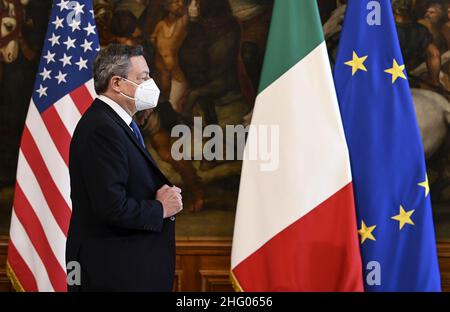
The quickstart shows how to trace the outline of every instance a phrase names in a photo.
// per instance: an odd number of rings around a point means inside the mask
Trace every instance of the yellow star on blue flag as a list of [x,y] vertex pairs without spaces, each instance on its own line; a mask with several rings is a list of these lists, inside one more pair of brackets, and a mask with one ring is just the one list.
[[425,193],[425,197],[427,197],[429,194],[430,189],[429,186],[428,176],[426,174],[426,178],[425,181],[418,183],[418,186],[420,186],[424,188]]
[[394,58],[392,68],[386,69],[385,72],[392,75],[392,84],[394,84],[398,78],[407,79],[404,73],[405,65],[398,65],[397,61]]
[[353,53],[353,59],[344,63],[352,68],[352,76],[354,76],[358,70],[367,71],[367,69],[364,64],[368,56],[358,57],[358,56],[354,50]]
[[399,222],[399,229],[402,230],[405,224],[415,225],[414,224],[414,223],[411,219],[411,217],[415,210],[407,211],[404,210],[403,206],[400,205],[400,209],[399,214],[392,217],[391,219],[395,220]]

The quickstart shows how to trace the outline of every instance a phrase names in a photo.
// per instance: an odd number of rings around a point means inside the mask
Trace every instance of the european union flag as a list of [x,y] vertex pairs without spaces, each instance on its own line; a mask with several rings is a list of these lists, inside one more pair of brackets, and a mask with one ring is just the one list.
[[344,22],[335,69],[335,80],[351,161],[363,266],[366,270],[365,287],[366,291],[440,291],[440,279],[431,206],[424,154],[404,64],[398,40],[390,0],[349,0]]

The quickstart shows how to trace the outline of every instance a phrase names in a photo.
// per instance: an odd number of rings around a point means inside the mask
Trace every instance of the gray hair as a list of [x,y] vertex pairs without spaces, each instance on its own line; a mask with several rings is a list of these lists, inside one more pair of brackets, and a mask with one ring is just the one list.
[[94,60],[93,66],[93,70],[95,90],[97,94],[103,93],[107,90],[109,82],[113,76],[118,76],[128,78],[128,72],[131,66],[130,57],[143,56],[143,46],[130,46],[118,44],[110,44],[99,52]]

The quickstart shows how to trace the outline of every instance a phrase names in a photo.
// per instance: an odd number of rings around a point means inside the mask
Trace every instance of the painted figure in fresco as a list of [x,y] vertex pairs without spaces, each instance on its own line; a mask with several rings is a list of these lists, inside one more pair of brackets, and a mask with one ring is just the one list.
[[248,112],[242,117],[242,125],[247,126],[250,124],[261,72],[267,39],[268,29],[269,29],[272,12],[272,1],[252,1],[228,0],[232,6],[233,14],[238,21],[241,31],[241,41],[238,62],[239,80],[242,94],[249,106]]
[[442,34],[446,42],[447,48],[448,49],[450,49],[450,1],[447,1],[445,4],[445,12],[447,19],[447,20],[442,27]]
[[49,17],[49,12],[51,5],[51,1],[33,0],[0,0],[1,35],[0,42],[0,137],[2,144],[0,144],[0,188],[6,185],[10,186],[14,183],[20,139],[30,100],[41,49],[43,43]]
[[36,26],[42,27],[36,19],[35,11],[37,7],[44,7],[45,11],[45,5],[37,5],[35,0],[0,0],[0,61],[9,64],[13,63],[20,58],[22,53],[26,60],[31,61],[36,60],[38,50],[37,41],[42,38],[38,36],[43,32],[36,31]]
[[339,43],[340,33],[342,29],[342,25],[347,5],[342,1],[337,0],[335,4],[335,9],[329,13],[328,19],[323,19],[324,23],[323,24],[323,28],[324,34],[332,63],[334,64],[334,59],[336,58],[337,48]]
[[[0,147],[1,172],[0,181],[0,188],[13,182],[14,176],[13,171],[14,156],[11,153],[18,153],[14,149],[17,145],[10,142],[17,136],[12,136],[12,139],[7,139],[10,135],[9,130],[10,124],[6,113],[7,107],[7,100],[14,96],[13,91],[6,90],[6,87],[11,87],[9,79],[5,79],[9,73],[10,69],[14,66],[13,63],[17,60],[19,53],[19,37],[21,37],[21,22],[22,10],[21,5],[18,0],[10,1],[0,0],[0,136],[2,143]],[[18,109],[13,106],[13,110]]]
[[18,53],[18,41],[19,35],[21,31],[21,16],[22,10],[21,5],[18,0],[0,0],[0,27],[1,25],[0,34],[0,61],[7,63],[11,63],[17,59]]
[[448,50],[447,43],[443,34],[443,28],[447,21],[447,13],[446,6],[443,2],[439,1],[433,1],[429,2],[423,19],[420,19],[418,22],[423,25],[429,30],[433,37],[434,44],[438,47],[441,52],[444,52]]
[[124,10],[118,10],[114,12],[112,17],[113,23],[111,23],[111,31],[114,36],[113,41],[121,44],[133,46],[139,44],[142,36],[142,31],[138,25],[138,21],[136,17],[130,11]]
[[151,39],[156,49],[155,58],[155,65],[156,71],[162,92],[169,101],[175,111],[181,114],[182,110],[181,101],[185,97],[188,90],[188,82],[179,64],[178,57],[178,53],[187,35],[187,29],[188,17],[186,9],[182,0],[166,0],[165,7],[167,11],[166,17],[157,24],[153,33]]
[[[439,86],[439,75],[441,68],[441,54],[436,38],[435,40],[429,30],[433,27],[428,28],[414,19],[413,14],[413,0],[393,0],[392,5],[399,39],[407,69],[411,71],[424,62],[426,62],[429,76],[429,80],[434,86]],[[434,10],[429,9],[428,13],[434,23],[441,19],[441,16],[435,18],[437,7],[431,6]]]
[[[132,38],[135,42],[143,36],[142,31],[143,20],[146,15],[145,11],[146,11],[148,0],[93,0],[96,24],[99,35],[100,43],[102,47],[106,46],[111,43],[118,43],[123,40],[127,40],[128,37]],[[135,32],[131,36],[127,36],[127,33],[130,28],[133,28],[132,24],[137,24]]]
[[230,3],[226,0],[209,1],[205,0],[192,0],[188,8],[190,20],[188,27],[188,34],[180,51],[180,64],[191,86],[191,90],[184,106],[182,115],[189,123],[193,119],[193,108],[198,104],[204,114],[205,124],[219,124],[218,118],[215,109],[216,101],[234,91],[240,95],[240,84],[238,72],[238,65],[240,41],[240,28],[236,19],[232,14]]
[[99,36],[100,46],[104,47],[113,42],[113,38],[114,36],[111,31],[112,17],[113,17],[114,9],[113,5],[107,0],[94,0],[93,5],[94,3],[94,9],[96,24],[97,31]]
[[238,21],[241,30],[240,39],[241,37],[240,51],[238,59],[239,83],[240,81],[241,91],[245,99],[249,106],[250,113],[243,117],[243,124],[248,125],[250,121],[252,110],[256,96],[256,92],[258,88],[267,39],[268,30],[272,13],[272,6],[270,1],[251,1],[229,0],[232,7],[233,14]]
[[[17,60],[21,46],[26,52],[29,50],[27,44],[22,35],[22,24],[24,20],[23,16],[25,12],[24,9],[28,4],[30,0],[0,0],[0,64],[3,63],[10,64]],[[0,82],[2,79],[2,71],[0,67]]]

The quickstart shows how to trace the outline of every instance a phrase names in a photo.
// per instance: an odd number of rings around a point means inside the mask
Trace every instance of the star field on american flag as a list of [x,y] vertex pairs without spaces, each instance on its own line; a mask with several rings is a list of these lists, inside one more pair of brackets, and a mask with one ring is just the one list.
[[92,61],[99,50],[99,44],[93,11],[88,9],[78,1],[57,0],[56,3],[57,8],[53,10],[48,27],[47,34],[47,38],[44,43],[43,58],[40,64],[35,84],[33,95],[34,102],[41,113],[65,95],[92,78]]

